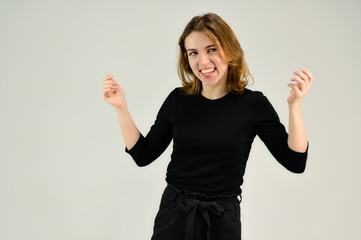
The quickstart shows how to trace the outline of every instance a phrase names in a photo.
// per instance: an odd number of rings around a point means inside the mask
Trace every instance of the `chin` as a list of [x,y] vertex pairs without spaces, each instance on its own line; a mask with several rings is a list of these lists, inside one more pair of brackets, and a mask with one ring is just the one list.
[[201,81],[203,85],[210,86],[217,86],[215,85],[219,84],[220,81],[216,79],[202,79],[204,80],[199,80]]

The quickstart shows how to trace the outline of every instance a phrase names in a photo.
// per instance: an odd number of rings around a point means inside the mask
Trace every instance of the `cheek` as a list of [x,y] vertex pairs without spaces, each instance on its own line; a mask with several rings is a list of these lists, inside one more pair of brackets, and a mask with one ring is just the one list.
[[222,72],[224,72],[228,71],[228,64],[223,62],[219,62],[221,63],[217,66],[219,66],[219,70]]
[[196,76],[198,72],[198,70],[195,63],[191,61],[188,62],[188,63],[192,71]]
[[222,67],[222,71],[225,72],[229,71],[228,70],[228,65],[223,65]]

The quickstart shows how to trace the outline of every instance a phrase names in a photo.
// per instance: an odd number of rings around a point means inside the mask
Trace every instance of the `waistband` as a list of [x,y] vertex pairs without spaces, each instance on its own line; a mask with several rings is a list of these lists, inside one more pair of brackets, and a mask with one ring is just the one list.
[[164,192],[164,196],[176,203],[185,215],[187,220],[186,225],[185,240],[193,240],[194,231],[195,225],[195,218],[197,214],[204,219],[207,225],[207,239],[210,239],[210,229],[212,228],[211,221],[211,217],[223,218],[224,212],[227,208],[234,208],[234,204],[239,204],[241,201],[241,196],[233,194],[231,195],[221,195],[207,196],[203,194],[195,193],[182,189],[183,190],[178,189],[174,186],[168,184]]
[[241,194],[221,194],[211,195],[211,196],[186,190],[187,189],[179,189],[171,184],[167,183],[167,188],[166,186],[165,192],[179,198],[180,199],[196,199],[204,201],[214,201],[226,203],[229,202],[234,202],[236,198],[239,204],[242,200],[242,198]]

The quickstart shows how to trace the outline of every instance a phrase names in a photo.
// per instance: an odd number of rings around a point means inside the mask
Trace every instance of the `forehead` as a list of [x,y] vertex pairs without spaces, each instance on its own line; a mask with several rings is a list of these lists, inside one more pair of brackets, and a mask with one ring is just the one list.
[[214,42],[206,33],[198,31],[194,31],[188,35],[185,39],[185,48],[188,49],[198,49],[206,47],[210,45],[214,45],[215,44]]

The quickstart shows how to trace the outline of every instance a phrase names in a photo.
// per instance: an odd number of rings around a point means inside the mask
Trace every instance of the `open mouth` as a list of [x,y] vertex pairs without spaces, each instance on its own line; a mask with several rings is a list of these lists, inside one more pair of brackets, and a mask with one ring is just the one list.
[[203,75],[208,76],[212,74],[216,69],[217,68],[206,68],[208,69],[203,69],[199,71],[203,74]]

